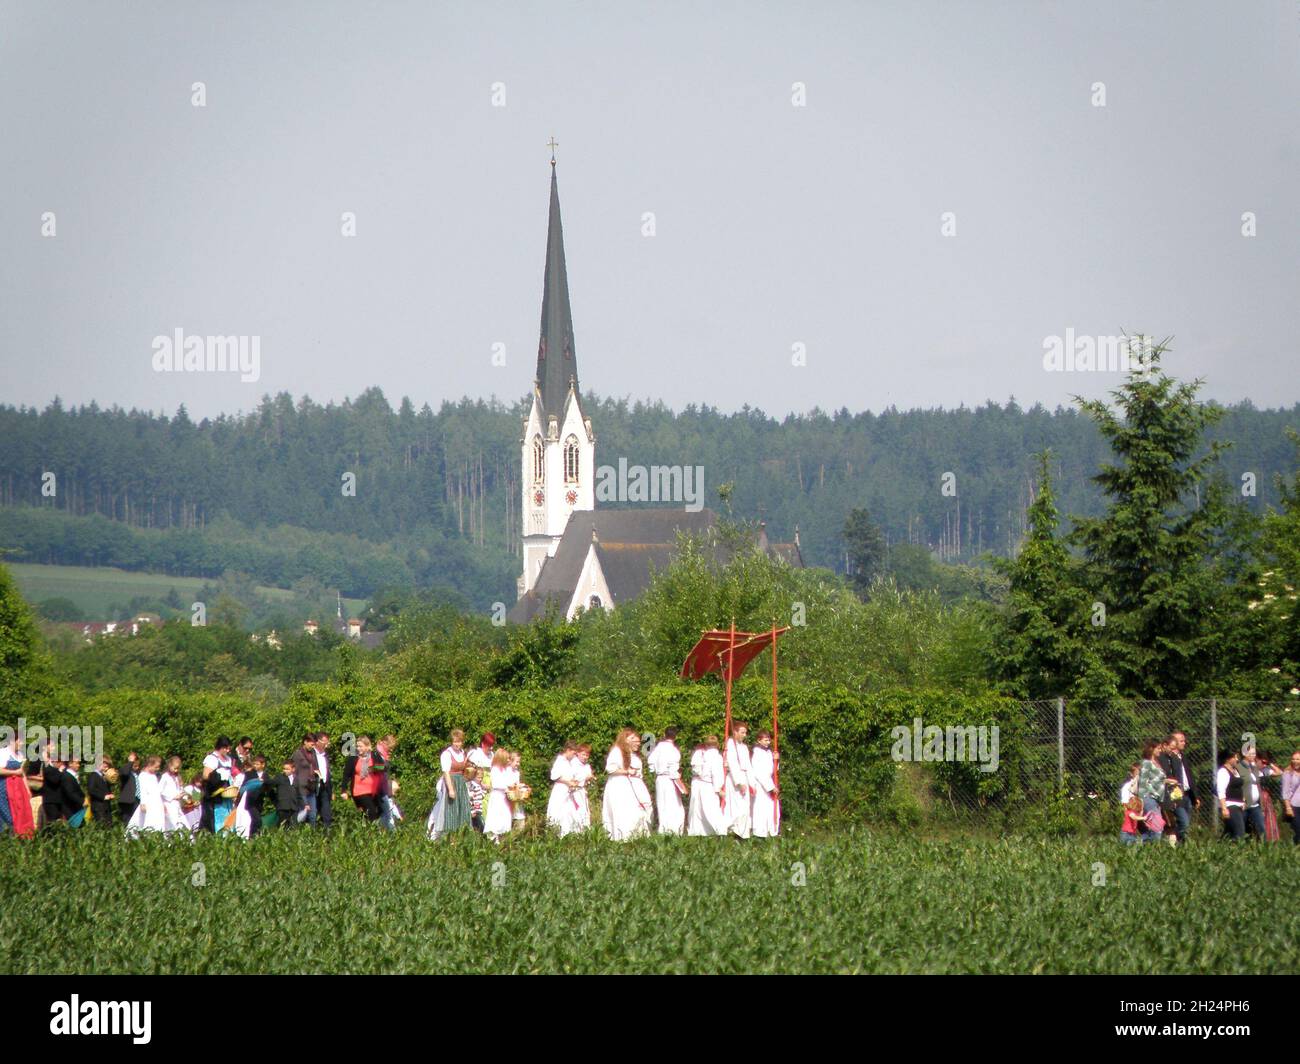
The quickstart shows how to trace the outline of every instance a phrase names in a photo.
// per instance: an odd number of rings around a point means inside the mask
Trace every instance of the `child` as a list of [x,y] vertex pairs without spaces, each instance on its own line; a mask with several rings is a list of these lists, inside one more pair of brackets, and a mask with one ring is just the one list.
[[1142,799],[1133,794],[1126,802],[1124,806],[1124,817],[1121,832],[1121,842],[1125,844],[1135,844],[1141,841],[1141,834],[1146,830],[1146,816],[1143,812]]
[[471,764],[466,766],[464,773],[464,777],[469,798],[471,815],[471,825],[475,831],[482,833],[484,829],[483,816],[483,807],[486,791],[480,778],[480,769],[475,765]]
[[575,809],[572,815],[571,832],[585,832],[591,828],[591,815],[587,788],[594,778],[594,770],[589,763],[592,752],[591,744],[582,743],[577,746],[575,768],[575,778],[578,783],[575,793]]
[[[521,777],[521,754],[516,751],[509,754],[508,768],[512,775],[512,785],[522,789],[526,795],[528,790]],[[523,800],[511,801],[512,815],[511,831],[521,830],[524,826],[526,814]]]
[[751,801],[751,829],[755,837],[773,837],[779,834],[780,820],[779,797],[775,780],[776,763],[772,749],[772,733],[763,728],[757,732],[751,760],[751,779],[753,786],[753,795]]
[[93,825],[99,828],[110,828],[112,823],[112,808],[115,796],[113,784],[110,780],[110,774],[113,767],[113,760],[106,755],[101,760],[97,770],[91,773],[87,780],[87,789],[90,799],[90,817]]
[[294,777],[294,764],[290,759],[282,764],[282,772],[271,781],[271,785],[278,825],[282,828],[287,828],[296,823],[298,812],[301,806],[301,800],[297,793]]
[[183,789],[180,799],[180,803],[184,825],[191,834],[199,830],[202,813],[203,776],[201,772],[195,774],[188,785]]
[[514,782],[513,775],[508,767],[509,756],[504,749],[497,749],[493,756],[492,765],[490,772],[490,790],[488,795],[484,825],[484,831],[495,843],[503,836],[510,833],[513,821],[511,808],[505,792]]

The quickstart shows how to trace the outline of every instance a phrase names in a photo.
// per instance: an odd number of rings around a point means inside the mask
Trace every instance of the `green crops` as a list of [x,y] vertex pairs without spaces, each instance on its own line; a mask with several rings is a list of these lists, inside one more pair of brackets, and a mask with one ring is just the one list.
[[1025,838],[925,840],[851,829],[770,840],[652,838],[618,846],[598,837],[514,838],[498,849],[473,833],[433,845],[409,822],[395,836],[348,826],[327,838],[306,830],[252,840],[132,841],[87,830],[31,841],[0,838],[0,937],[14,947],[0,952],[2,972],[431,972],[739,973],[744,972],[1106,972],[1167,973],[1300,971],[1300,913],[1294,903],[1300,856],[1292,845],[1236,845],[1208,841],[1175,850],[1160,844],[1128,850],[1108,839],[1068,842]]

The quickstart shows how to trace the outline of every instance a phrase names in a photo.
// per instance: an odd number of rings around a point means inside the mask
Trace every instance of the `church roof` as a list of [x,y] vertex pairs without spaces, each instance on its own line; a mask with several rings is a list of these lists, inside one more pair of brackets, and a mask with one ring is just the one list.
[[[545,560],[535,587],[516,603],[508,615],[508,622],[525,624],[542,615],[552,601],[561,612],[566,611],[574,595],[588,553],[593,543],[612,601],[606,605],[619,606],[642,594],[649,586],[655,572],[667,569],[677,553],[677,533],[701,534],[717,524],[717,515],[710,509],[693,512],[663,508],[645,509],[575,511],[570,517],[555,554]],[[800,568],[803,564],[797,543],[768,544],[764,530],[759,533],[759,545],[772,554]],[[719,561],[726,561],[719,547]]]
[[539,394],[544,418],[551,416],[562,417],[571,382],[577,394],[577,370],[556,172],[552,159],[549,218],[539,345],[535,384]]

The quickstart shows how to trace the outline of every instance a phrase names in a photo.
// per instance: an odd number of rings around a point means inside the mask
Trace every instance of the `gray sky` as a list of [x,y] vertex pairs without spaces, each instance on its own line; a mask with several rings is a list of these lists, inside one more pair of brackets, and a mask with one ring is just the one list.
[[[555,134],[581,384],[605,395],[792,411],[975,404],[991,398],[1055,404],[1113,389],[1116,375],[1044,372],[1045,337],[1140,330],[1177,336],[1167,364],[1178,376],[1206,376],[1211,397],[1276,405],[1300,401],[1300,11],[1295,2],[989,3],[546,3],[6,3],[0,12],[0,402],[45,405],[51,398],[212,414],[251,408],[267,391],[337,400],[378,384],[391,401],[522,395],[533,379],[550,179],[546,141]],[[174,332],[260,336],[261,378],[154,372],[152,338]],[[357,237],[341,236],[341,212],[356,212]],[[942,212],[956,212],[956,236],[940,235]],[[1258,236],[1241,236],[1244,211],[1255,211]],[[206,83],[207,107],[191,106],[194,81]],[[806,107],[792,107],[792,83],[806,84]],[[40,234],[45,211],[55,212],[57,236]],[[642,236],[642,213],[655,212],[656,235]],[[794,343],[806,344],[807,365],[791,366]],[[1093,82],[1105,83],[1106,107],[1093,106]],[[506,344],[506,367],[491,364],[495,342]],[[505,83],[506,106],[491,105],[495,82]]]

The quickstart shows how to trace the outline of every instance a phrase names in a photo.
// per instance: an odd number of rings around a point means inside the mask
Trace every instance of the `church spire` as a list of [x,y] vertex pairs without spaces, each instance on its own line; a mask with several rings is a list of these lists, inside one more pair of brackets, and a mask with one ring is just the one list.
[[547,247],[536,380],[544,416],[562,417],[565,403],[571,384],[577,395],[577,372],[559,201],[555,167],[554,145],[552,141],[552,166]]

